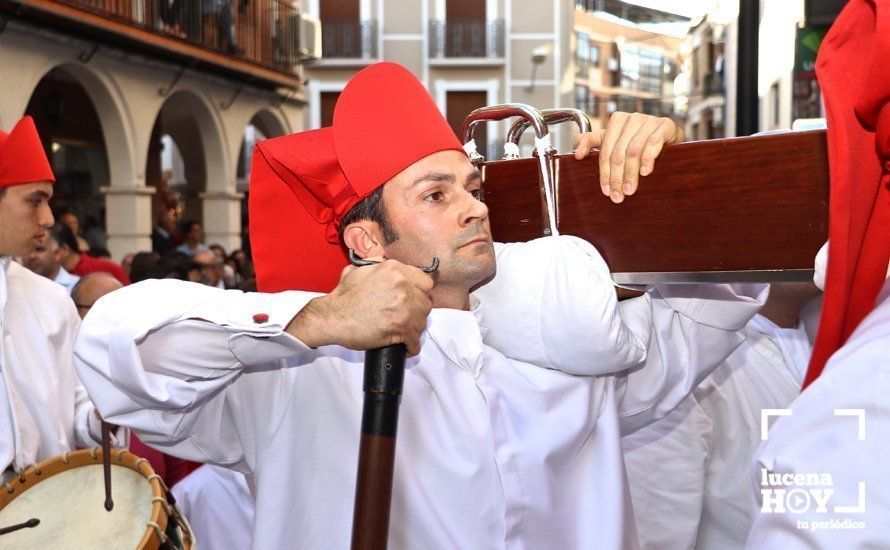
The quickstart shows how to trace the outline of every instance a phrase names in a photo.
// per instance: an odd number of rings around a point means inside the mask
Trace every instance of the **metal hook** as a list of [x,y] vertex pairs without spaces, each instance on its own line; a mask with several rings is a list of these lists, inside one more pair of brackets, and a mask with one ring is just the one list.
[[[351,264],[358,267],[378,264],[378,261],[359,258],[355,253],[353,249],[348,249],[348,256]],[[426,273],[433,273],[439,268],[439,257],[434,257],[431,265],[427,267],[421,266],[414,266]]]

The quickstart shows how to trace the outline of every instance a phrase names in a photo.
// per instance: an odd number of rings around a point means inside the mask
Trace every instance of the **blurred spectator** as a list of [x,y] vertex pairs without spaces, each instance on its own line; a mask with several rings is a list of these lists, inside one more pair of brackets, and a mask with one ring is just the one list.
[[205,22],[205,29],[210,37],[213,32],[216,36],[216,44],[222,49],[228,53],[235,55],[239,52],[234,31],[234,17],[233,0],[204,0],[203,5],[203,10]]
[[59,245],[47,229],[42,244],[38,244],[28,257],[23,259],[24,266],[38,274],[50,279],[66,288],[70,294],[80,277],[69,273],[60,263],[61,252]]
[[80,276],[99,271],[110,273],[125,286],[131,282],[120,266],[110,261],[90,257],[79,249],[77,240],[72,230],[67,226],[61,223],[54,226],[51,231],[53,237],[59,245],[61,266],[71,273]]
[[102,220],[98,220],[95,216],[90,215],[86,216],[82,233],[90,248],[98,248],[107,249],[108,245],[108,235],[105,229],[104,214],[104,209],[102,212]]
[[175,217],[173,209],[166,209],[158,216],[156,228],[153,228],[151,236],[152,240],[152,250],[162,256],[174,249],[172,239],[172,235],[175,228]]
[[132,264],[134,257],[134,253],[129,253],[124,256],[122,260],[120,265],[124,272],[132,282],[131,272]]
[[242,280],[254,279],[255,275],[252,262],[250,260],[249,254],[243,250],[239,249],[234,251],[233,251],[229,258],[230,261]]
[[107,294],[124,287],[113,275],[105,272],[98,271],[82,276],[71,292],[71,296],[81,318],[85,317],[98,299]]
[[193,256],[193,260],[199,271],[199,277],[197,282],[210,286],[221,288],[226,288],[223,278],[224,266],[223,262],[214,251],[208,249],[199,252]]
[[158,24],[160,30],[182,37],[187,36],[182,32],[180,23],[182,19],[182,7],[179,0],[159,0],[158,5],[158,13],[159,17]]
[[162,257],[152,278],[169,278],[190,281],[198,281],[199,277],[199,268],[195,265],[191,256],[178,251],[174,251]]
[[225,250],[223,246],[217,243],[216,243],[209,246],[209,249],[215,252],[220,259],[224,260],[227,255]]
[[90,250],[90,246],[80,233],[80,226],[78,217],[73,212],[66,212],[58,216],[58,222],[70,228],[77,240],[78,248],[79,251],[86,252]]
[[198,252],[209,249],[203,242],[204,236],[202,227],[199,222],[192,220],[185,223],[183,227],[185,236],[185,242],[176,249],[176,250],[184,253],[193,256]]
[[219,244],[214,244],[209,247],[216,255],[218,260],[221,264],[223,271],[222,276],[225,288],[237,288],[241,281],[241,279],[235,268],[227,262],[227,256],[224,248]]
[[149,278],[153,278],[153,275],[161,258],[160,255],[154,252],[140,252],[134,255],[133,254],[129,276],[132,284]]
[[90,248],[86,253],[89,257],[111,261],[111,255],[110,251],[105,248]]

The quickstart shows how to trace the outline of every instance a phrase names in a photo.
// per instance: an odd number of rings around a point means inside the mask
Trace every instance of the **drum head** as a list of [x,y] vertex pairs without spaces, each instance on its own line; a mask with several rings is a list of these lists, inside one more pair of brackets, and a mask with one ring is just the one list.
[[131,550],[137,548],[146,532],[146,523],[152,514],[152,486],[144,476],[130,468],[112,464],[112,496],[115,508],[109,512],[104,509],[104,481],[102,465],[89,465],[64,471],[43,480],[18,496],[0,511],[0,527],[21,523],[33,518],[40,519],[40,524],[36,527],[23,529],[3,536],[0,545],[5,548],[51,548],[55,549],[116,548]]

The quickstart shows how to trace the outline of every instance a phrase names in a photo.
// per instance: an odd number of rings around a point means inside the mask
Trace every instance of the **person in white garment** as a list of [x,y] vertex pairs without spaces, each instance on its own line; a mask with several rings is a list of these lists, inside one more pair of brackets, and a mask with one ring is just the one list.
[[812,283],[772,284],[770,296],[761,314],[756,315],[745,328],[745,341],[673,411],[664,418],[622,439],[628,478],[642,548],[650,550],[685,548],[728,550],[743,548],[753,519],[750,503],[750,481],[739,473],[747,470],[761,441],[761,417],[764,410],[786,408],[799,393],[811,351],[814,324],[818,324],[818,290]]
[[61,250],[51,230],[47,230],[45,238],[35,246],[31,253],[23,258],[23,265],[32,271],[49,279],[63,286],[70,294],[80,277],[69,273],[60,263]]
[[3,334],[0,369],[0,469],[4,481],[31,465],[79,446],[92,447],[100,445],[100,421],[77,376],[74,365],[73,348],[79,322],[77,312],[65,288],[23,267],[11,258],[28,256],[36,245],[43,243],[54,218],[47,203],[53,192],[54,178],[32,119],[25,116],[8,135],[0,131],[0,316]]
[[201,466],[173,486],[171,491],[180,509],[187,519],[202,550],[247,549],[251,547],[251,537],[254,519],[254,502],[244,475],[239,472],[211,464]]
[[830,179],[829,230],[824,308],[802,392],[783,415],[776,418],[751,467],[750,478],[756,501],[756,515],[748,540],[748,548],[815,549],[890,548],[890,391],[890,138],[890,82],[885,68],[890,49],[890,4],[872,0],[849,0],[822,42],[815,67],[824,101],[827,123],[828,161]]
[[768,433],[768,438],[757,452],[749,480],[757,497],[753,523],[747,542],[747,548],[822,549],[845,548],[886,548],[890,543],[890,472],[886,459],[890,454],[890,291],[889,277],[876,301],[875,309],[863,320],[841,349],[832,356],[819,378],[790,405],[788,415],[777,418]]
[[[175,281],[145,281],[99,299],[85,320],[76,349],[79,372],[106,419],[134,429],[142,440],[164,452],[244,472],[256,501],[253,548],[345,548],[349,546],[362,401],[363,350],[404,341],[408,350],[397,443],[389,544],[391,548],[623,548],[637,546],[619,438],[669,412],[744,339],[741,330],[761,306],[767,290],[764,285],[657,287],[619,309],[607,266],[592,245],[572,237],[545,238],[523,244],[493,245],[478,174],[423,85],[403,67],[385,62],[360,71],[341,92],[331,127],[264,141],[256,149],[251,177],[251,236],[260,293],[248,294]],[[652,117],[632,116],[607,129],[600,144],[623,156],[631,144],[636,148],[636,173],[654,145],[674,139],[673,125]],[[370,267],[349,268],[338,238],[360,257],[386,260]],[[430,276],[411,266],[428,264],[439,257],[439,270]],[[626,182],[624,167],[616,164],[618,189]],[[611,173],[602,190],[611,195]]]

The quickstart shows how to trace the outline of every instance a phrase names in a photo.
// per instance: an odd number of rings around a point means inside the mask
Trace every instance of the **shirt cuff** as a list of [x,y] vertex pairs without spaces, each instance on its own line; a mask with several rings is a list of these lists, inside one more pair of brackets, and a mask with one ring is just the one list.
[[286,327],[308,302],[323,294],[297,291],[290,291],[273,294],[259,293],[245,293],[227,291],[227,295],[221,300],[215,300],[198,306],[183,316],[185,318],[206,320],[223,327],[229,334],[229,349],[241,365],[254,365],[286,358],[312,350],[296,338],[285,332]]

